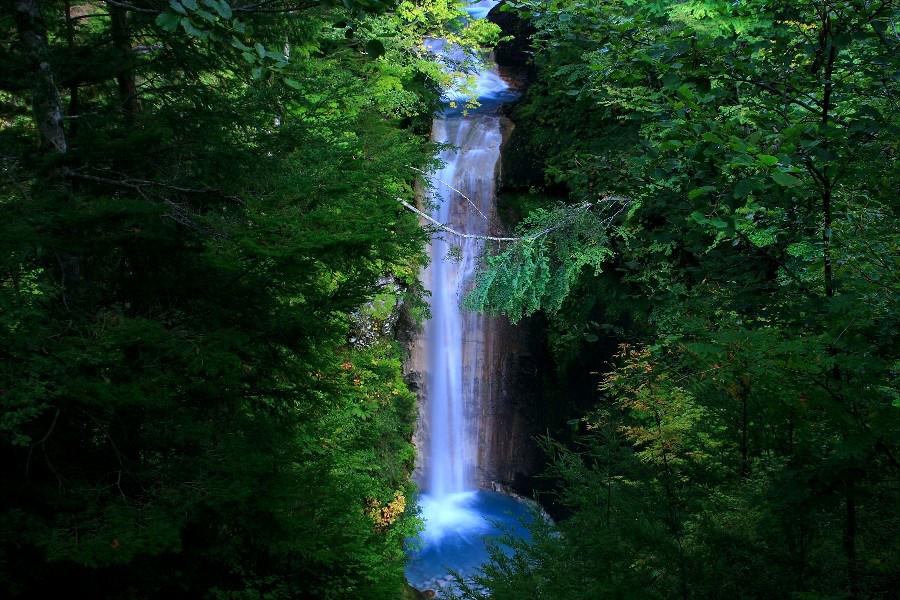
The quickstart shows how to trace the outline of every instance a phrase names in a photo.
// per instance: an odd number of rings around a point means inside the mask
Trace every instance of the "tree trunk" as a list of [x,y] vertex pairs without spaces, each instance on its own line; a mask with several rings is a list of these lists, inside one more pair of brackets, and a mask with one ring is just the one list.
[[33,77],[32,109],[42,148],[61,154],[66,153],[68,148],[63,122],[63,113],[59,94],[49,61],[46,30],[41,12],[40,0],[15,0],[14,7],[16,25],[25,55]]
[[851,473],[845,487],[846,521],[844,540],[844,547],[847,560],[849,587],[849,598],[854,599],[859,597],[859,582],[856,553],[856,536],[857,532],[856,513],[856,490],[855,481]]
[[117,6],[107,3],[111,21],[111,29],[113,44],[117,52],[120,69],[116,75],[121,105],[127,122],[132,123],[138,111],[138,104],[137,93],[133,63],[133,54],[127,18],[127,11],[121,6]]
[[[70,85],[69,92],[70,97],[67,115],[70,119],[68,130],[69,141],[73,141],[77,136],[78,120],[71,117],[77,117],[80,111],[80,92],[79,83],[76,78]],[[66,0],[65,6],[66,22],[66,38],[69,51],[75,53],[74,22],[72,15],[72,5],[71,0]]]
[[[832,235],[832,196],[833,182],[824,166],[821,170],[822,198],[822,205],[824,220],[822,238],[823,242],[824,282],[826,296],[830,298],[834,296],[834,282],[831,247]],[[823,23],[822,42],[822,54],[827,56],[825,63],[821,123],[823,129],[829,126],[830,112],[832,108],[833,79],[833,71],[837,56],[837,49],[833,42],[834,33],[832,29],[831,19],[826,6]],[[821,134],[825,135],[826,149],[828,145],[828,132],[823,130]]]
[[[850,469],[845,476],[845,508],[844,549],[847,562],[847,573],[849,588],[849,598],[854,599],[859,597],[859,581],[856,551],[857,520],[856,507],[856,483],[854,470]],[[821,40],[822,54],[825,57],[821,122],[826,143],[824,147],[828,148],[829,133],[823,129],[829,126],[833,101],[833,73],[838,51],[832,40],[836,34],[833,28],[829,6],[824,4]],[[834,183],[826,168],[822,168],[822,184],[823,236],[822,234],[824,261],[823,273],[825,294],[828,299],[835,297],[835,288],[832,258],[832,195]],[[832,382],[839,383],[841,379],[841,369],[836,363],[828,375]],[[837,349],[829,345],[828,352],[833,357],[837,355]]]
[[746,478],[749,473],[748,444],[748,418],[747,395],[741,389],[741,410],[742,414],[741,421],[741,442],[740,446],[741,454],[741,475]]

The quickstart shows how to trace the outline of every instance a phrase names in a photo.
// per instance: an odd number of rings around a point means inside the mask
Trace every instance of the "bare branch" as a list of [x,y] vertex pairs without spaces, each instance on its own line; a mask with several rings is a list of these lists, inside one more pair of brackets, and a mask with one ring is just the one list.
[[504,237],[488,236],[462,233],[449,226],[444,224],[402,199],[398,198],[396,200],[407,209],[428,221],[443,231],[464,239],[473,239],[495,241],[507,241],[511,242],[524,240],[524,237]]
[[410,166],[410,168],[424,175],[428,178],[438,182],[444,185],[461,196],[474,208],[483,219],[487,221],[488,217],[483,213],[471,199],[458,189],[446,182],[436,177],[436,176],[418,168]]
[[137,12],[149,14],[157,14],[161,12],[161,10],[138,7],[126,2],[122,2],[121,0],[107,0],[107,4],[134,12]]
[[[439,221],[401,198],[395,199],[407,209],[421,217],[436,227],[440,230],[460,238],[502,242],[534,241],[550,233],[564,228],[572,223],[572,218],[565,219],[554,225],[541,230],[534,234],[525,236],[506,237],[469,234],[459,231]],[[622,206],[614,213],[600,222],[604,226],[610,225],[613,219],[621,213],[630,203],[630,199],[617,196],[604,196],[596,203],[587,202],[571,207],[575,211],[587,212],[599,204],[613,202],[621,202]]]

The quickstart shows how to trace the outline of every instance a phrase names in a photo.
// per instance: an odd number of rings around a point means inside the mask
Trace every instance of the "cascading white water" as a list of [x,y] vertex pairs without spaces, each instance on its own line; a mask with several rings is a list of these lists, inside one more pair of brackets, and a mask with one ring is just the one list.
[[[494,438],[481,430],[483,413],[491,394],[491,336],[497,321],[463,309],[460,303],[472,285],[485,242],[437,231],[429,248],[430,264],[423,274],[423,282],[431,294],[431,315],[415,348],[413,360],[424,374],[419,430],[419,482],[423,493],[419,500],[425,527],[418,541],[412,543],[406,578],[418,588],[439,590],[453,586],[447,567],[469,576],[488,559],[484,537],[498,532],[497,525],[501,522],[520,536],[528,536],[519,518],[528,520],[528,508],[510,496],[478,490],[480,461],[485,453],[479,449],[479,440]],[[514,98],[516,94],[499,74],[491,58],[486,58],[479,64],[474,85],[462,85],[445,93],[446,110],[434,120],[432,138],[449,146],[440,156],[443,167],[428,177],[434,203],[432,218],[456,230],[477,235],[489,235],[495,214],[496,175],[503,136],[501,117],[497,113],[497,106]],[[460,61],[459,49],[448,48],[443,40],[429,40],[428,48],[452,61]],[[482,0],[469,6],[469,15],[481,19],[498,3],[493,0]],[[462,109],[471,95],[477,97],[479,108],[467,112]]]
[[[497,321],[461,308],[462,299],[472,286],[485,241],[437,231],[429,248],[430,263],[422,278],[431,295],[431,317],[426,323],[413,360],[425,371],[420,426],[420,483],[423,493],[419,500],[425,527],[406,573],[410,581],[423,588],[441,588],[449,585],[445,567],[471,572],[487,559],[484,536],[497,532],[496,523],[503,520],[527,535],[518,520],[509,521],[508,513],[527,514],[527,509],[508,496],[479,490],[480,440],[493,438],[480,430],[483,414],[491,393],[491,336]],[[446,92],[447,109],[434,120],[432,138],[448,146],[441,154],[442,168],[428,177],[435,205],[432,218],[459,231],[482,236],[490,234],[495,212],[496,175],[503,136],[502,123],[496,107],[516,96],[491,59],[485,57],[474,74],[476,79]],[[443,40],[429,40],[429,49],[454,61],[460,61],[459,49],[447,48]],[[470,6],[470,15],[481,19],[498,2],[484,0]],[[479,107],[468,111],[462,110],[471,94],[477,97]]]
[[[461,239],[439,231],[429,247],[430,263],[424,274],[424,283],[431,293],[431,318],[426,322],[423,340],[426,354],[428,429],[422,486],[431,502],[440,502],[476,488],[474,473],[477,469],[478,415],[480,370],[484,363],[485,334],[484,318],[461,308],[462,297],[470,288],[483,248],[483,240],[469,238]],[[428,176],[436,207],[431,214],[435,219],[458,230],[477,235],[488,235],[494,211],[495,177],[502,139],[501,122],[493,108],[511,95],[510,86],[498,73],[495,65],[488,59],[478,63],[474,92],[462,85],[444,94],[449,106],[457,105],[434,120],[432,139],[449,146],[440,156],[444,168]],[[443,40],[430,40],[428,45],[432,51],[455,61],[462,58],[458,49],[447,48]],[[485,0],[470,6],[470,14],[483,17],[497,2]],[[472,92],[483,107],[466,113],[461,109]]]
[[[476,239],[455,239],[439,233],[430,246],[431,263],[425,277],[431,293],[431,318],[425,325],[425,344],[427,349],[429,422],[430,428],[427,452],[425,490],[434,498],[474,489],[478,436],[476,375],[483,361],[485,318],[462,310],[460,304],[474,277],[484,242]],[[430,178],[440,203],[433,214],[436,219],[457,229],[476,234],[488,234],[490,227],[489,219],[493,214],[494,176],[502,138],[498,116],[470,113],[464,116],[438,118],[434,125],[434,140],[451,144],[453,148],[442,153],[443,168]],[[457,257],[450,256],[453,245],[459,245]]]

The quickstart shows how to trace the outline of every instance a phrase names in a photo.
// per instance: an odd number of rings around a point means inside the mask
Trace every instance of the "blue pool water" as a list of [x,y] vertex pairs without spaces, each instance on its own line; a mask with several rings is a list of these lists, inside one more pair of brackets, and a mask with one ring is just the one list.
[[[446,495],[438,499],[423,495],[419,500],[425,525],[425,529],[416,540],[408,540],[410,560],[406,570],[406,578],[412,586],[420,590],[435,590],[440,598],[441,591],[453,585],[449,570],[455,571],[467,579],[477,574],[478,570],[488,560],[487,545],[488,540],[498,541],[499,536],[509,534],[522,539],[530,539],[526,526],[534,517],[531,507],[523,501],[501,493],[479,490]],[[507,546],[501,545],[502,550],[509,551]]]

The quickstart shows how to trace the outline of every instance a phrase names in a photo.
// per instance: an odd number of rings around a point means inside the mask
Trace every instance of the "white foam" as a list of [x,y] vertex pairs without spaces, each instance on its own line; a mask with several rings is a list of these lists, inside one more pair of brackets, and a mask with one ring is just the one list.
[[426,545],[439,543],[449,536],[467,537],[472,535],[481,534],[489,530],[491,526],[474,506],[477,492],[473,491],[448,494],[437,497],[426,495],[420,496],[419,503],[421,510],[421,515],[425,524],[425,530],[421,533],[421,538]]

